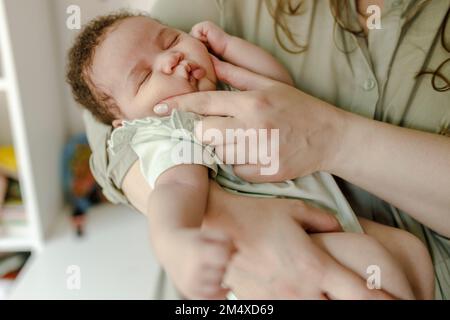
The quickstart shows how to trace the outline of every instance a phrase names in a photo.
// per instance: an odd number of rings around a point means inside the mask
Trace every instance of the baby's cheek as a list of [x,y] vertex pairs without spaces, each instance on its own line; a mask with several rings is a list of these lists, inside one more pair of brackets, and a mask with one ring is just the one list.
[[154,79],[154,81],[150,84],[147,92],[146,93],[146,101],[145,105],[151,105],[152,110],[153,106],[166,99],[175,96],[193,92],[196,91],[189,83],[186,79],[173,75],[159,75],[159,77]]
[[142,96],[137,97],[134,102],[133,105],[134,110],[131,111],[135,114],[135,115],[134,119],[147,117],[154,116],[153,107],[162,99],[158,99],[158,97],[153,94],[144,93],[140,95]]

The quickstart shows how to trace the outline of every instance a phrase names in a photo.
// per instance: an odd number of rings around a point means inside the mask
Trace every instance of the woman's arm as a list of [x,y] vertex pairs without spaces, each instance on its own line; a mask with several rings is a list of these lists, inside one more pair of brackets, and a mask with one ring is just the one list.
[[354,115],[350,113],[345,113],[340,120],[342,124],[341,142],[332,161],[328,162],[324,169],[357,185],[406,212],[425,225],[445,236],[450,237],[450,139],[439,135],[403,128]]
[[[368,119],[344,111],[291,87],[221,61],[214,61],[216,70],[223,76],[222,81],[228,82],[235,87],[249,91],[236,93],[222,92],[201,92],[171,98],[166,101],[168,113],[173,107],[206,115],[227,116],[227,118],[215,117],[206,117],[202,123],[203,131],[213,127],[225,133],[226,128],[247,128],[279,129],[279,144],[280,169],[275,175],[260,175],[261,165],[239,165],[234,168],[235,173],[250,181],[280,181],[307,175],[320,170],[332,173],[365,189],[411,215],[419,221],[445,236],[450,236],[450,139],[433,134],[407,129]],[[224,146],[223,160],[226,160],[227,146]]]

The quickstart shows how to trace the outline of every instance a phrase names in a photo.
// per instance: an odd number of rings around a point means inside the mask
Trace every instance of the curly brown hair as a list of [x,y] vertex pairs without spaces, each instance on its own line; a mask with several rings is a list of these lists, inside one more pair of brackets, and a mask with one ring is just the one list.
[[109,32],[121,22],[127,18],[136,17],[151,17],[142,13],[133,13],[125,11],[123,11],[97,17],[85,25],[77,37],[68,53],[68,59],[66,79],[72,90],[73,95],[76,101],[91,112],[95,118],[104,123],[110,125],[117,117],[117,115],[120,111],[117,105],[112,97],[95,87],[90,77],[89,73],[95,50]]

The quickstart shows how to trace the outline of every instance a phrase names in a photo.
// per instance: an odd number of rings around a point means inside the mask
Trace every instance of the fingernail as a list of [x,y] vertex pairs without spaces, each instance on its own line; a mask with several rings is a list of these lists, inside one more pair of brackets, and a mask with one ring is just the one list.
[[157,114],[163,114],[167,113],[169,108],[167,104],[165,103],[160,103],[162,104],[158,104],[154,107],[153,111]]

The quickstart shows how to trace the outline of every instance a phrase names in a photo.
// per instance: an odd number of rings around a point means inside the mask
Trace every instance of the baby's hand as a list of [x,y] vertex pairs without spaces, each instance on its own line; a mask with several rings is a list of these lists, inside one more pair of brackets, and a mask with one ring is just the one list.
[[229,35],[218,26],[210,21],[205,21],[197,24],[192,27],[190,34],[197,39],[201,41],[208,47],[212,50],[215,55],[221,56],[224,54]]
[[189,299],[223,299],[229,291],[221,286],[226,270],[228,264],[234,251],[234,247],[230,238],[222,232],[214,230],[196,230],[185,233],[179,240],[184,241],[179,243],[177,259],[173,261],[172,265],[168,267],[172,272],[168,270],[180,291]]

